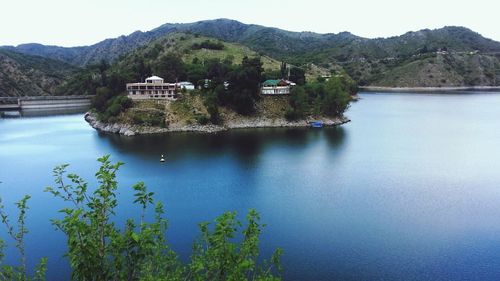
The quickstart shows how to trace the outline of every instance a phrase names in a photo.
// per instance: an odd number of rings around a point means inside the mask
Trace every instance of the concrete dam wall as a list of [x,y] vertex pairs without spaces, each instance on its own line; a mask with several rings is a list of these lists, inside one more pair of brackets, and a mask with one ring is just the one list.
[[0,98],[0,110],[18,110],[41,109],[48,109],[71,108],[75,108],[90,107],[91,101],[92,96],[43,96],[39,97],[23,97],[17,98],[17,103],[11,98]]

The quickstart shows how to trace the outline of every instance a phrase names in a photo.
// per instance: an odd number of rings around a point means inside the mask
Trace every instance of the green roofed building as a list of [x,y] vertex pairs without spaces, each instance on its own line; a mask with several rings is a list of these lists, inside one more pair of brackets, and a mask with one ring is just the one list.
[[268,79],[270,80],[267,80],[262,83],[261,92],[262,95],[286,95],[290,94],[290,87],[295,85],[296,84],[292,82],[287,80],[282,79],[278,80]]

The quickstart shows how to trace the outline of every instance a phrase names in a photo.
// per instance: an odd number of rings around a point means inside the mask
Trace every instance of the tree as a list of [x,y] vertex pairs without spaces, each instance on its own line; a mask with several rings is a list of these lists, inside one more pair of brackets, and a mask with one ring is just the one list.
[[182,60],[179,55],[171,53],[162,56],[158,59],[154,68],[156,74],[165,79],[165,81],[169,81],[173,82],[177,80],[184,80],[186,77],[185,73],[184,64]]
[[293,120],[305,117],[309,111],[309,98],[306,92],[303,87],[297,86],[299,87],[293,87],[291,90],[289,102],[291,108],[286,114],[287,119]]
[[99,112],[103,112],[107,109],[107,105],[108,101],[112,96],[110,89],[106,87],[101,87],[96,89],[96,94],[92,99],[91,103],[92,107],[96,109]]
[[254,103],[259,97],[259,85],[262,79],[262,63],[259,57],[252,58],[244,57],[241,65],[234,68],[228,75],[229,88],[226,96],[221,97],[221,101],[228,103],[239,113],[244,114],[250,114],[254,112]]
[[112,72],[109,76],[108,80],[108,84],[109,88],[114,94],[118,94],[124,91],[125,89],[125,85],[129,80],[126,78],[120,73],[116,72]]
[[326,115],[337,116],[341,115],[347,108],[349,104],[350,98],[349,94],[345,88],[346,87],[342,82],[342,80],[338,77],[333,77],[325,84],[325,95],[322,102],[322,110]]
[[211,80],[214,87],[224,82],[228,72],[230,71],[229,66],[222,63],[221,63],[219,59],[210,59],[205,62],[206,68],[206,74],[204,78],[210,79]]
[[290,80],[294,82],[298,85],[304,85],[306,81],[305,75],[305,71],[302,69],[297,67],[293,67],[290,69],[290,73],[289,80]]
[[102,59],[100,62],[98,67],[99,69],[101,80],[101,86],[105,86],[107,83],[107,77],[106,72],[109,68],[109,65],[106,60]]
[[225,90],[223,85],[218,85],[213,91],[209,91],[209,92],[205,94],[204,104],[210,116],[210,122],[213,124],[220,124],[220,118],[218,106],[218,94],[216,93],[224,92]]
[[355,93],[357,86],[355,83],[347,74],[343,73],[334,76],[328,81],[306,83],[306,84],[302,86],[298,85],[292,88],[289,99],[289,107],[285,113],[285,117],[291,120],[303,118],[309,115],[341,116],[348,107],[351,99],[350,93]]
[[262,75],[262,80],[275,79],[280,79],[281,74],[280,70],[276,69],[276,70],[269,69],[265,69]]
[[206,40],[200,43],[195,43],[190,47],[194,50],[203,49],[220,50],[223,50],[224,48],[224,44],[221,42],[217,41],[215,42],[210,40]]
[[152,74],[151,66],[150,65],[145,63],[143,59],[137,56],[135,56],[133,62],[132,68],[132,72],[135,73],[135,81],[143,81]]
[[185,65],[187,80],[196,85],[198,81],[199,81],[206,78],[206,73],[207,71],[205,66],[201,64],[197,63],[191,63],[193,64],[189,64]]
[[288,70],[286,62],[281,62],[280,71],[281,79],[287,79],[288,77]]

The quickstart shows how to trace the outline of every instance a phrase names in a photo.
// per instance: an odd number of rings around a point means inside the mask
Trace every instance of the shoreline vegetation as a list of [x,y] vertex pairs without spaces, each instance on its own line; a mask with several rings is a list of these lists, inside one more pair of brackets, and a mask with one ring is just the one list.
[[456,91],[473,91],[471,90],[480,91],[493,91],[500,90],[500,86],[467,86],[445,87],[396,87],[374,86],[359,86],[359,91],[364,91],[373,92],[377,91],[388,92],[423,92]]
[[91,127],[99,131],[127,136],[154,134],[161,134],[175,132],[187,132],[210,133],[214,133],[236,129],[264,128],[293,127],[309,127],[311,122],[316,121],[322,122],[324,126],[336,126],[351,122],[346,116],[338,117],[323,117],[315,119],[311,117],[306,119],[290,121],[285,118],[278,118],[274,119],[256,116],[246,116],[237,121],[232,121],[228,122],[223,125],[205,124],[207,125],[193,124],[176,125],[163,128],[162,127],[150,126],[134,125],[126,123],[108,123],[100,121],[95,113],[88,111],[84,117]]

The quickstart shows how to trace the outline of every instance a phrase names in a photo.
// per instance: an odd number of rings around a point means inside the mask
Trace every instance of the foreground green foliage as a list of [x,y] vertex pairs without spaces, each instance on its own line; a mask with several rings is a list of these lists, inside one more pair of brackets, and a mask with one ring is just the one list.
[[[57,166],[54,170],[55,186],[45,190],[68,205],[60,211],[63,217],[52,221],[55,226],[67,236],[67,255],[72,271],[72,280],[233,280],[280,280],[280,257],[282,252],[279,248],[269,261],[259,262],[259,239],[263,226],[260,222],[259,214],[253,209],[248,212],[246,226],[237,220],[235,212],[228,212],[217,218],[213,226],[209,223],[200,223],[201,236],[194,244],[190,262],[182,262],[166,243],[167,220],[163,218],[163,205],[159,202],[155,202],[153,192],[148,192],[144,183],[140,182],[133,186],[134,194],[134,204],[140,208],[139,222],[133,219],[126,220],[124,228],[118,227],[114,217],[118,202],[117,196],[118,186],[116,175],[123,163],[112,163],[107,155],[97,160],[102,164],[96,174],[98,185],[95,189],[91,189],[86,181],[78,175],[65,173],[68,165]],[[46,259],[42,259],[32,278],[27,275],[24,241],[24,236],[27,232],[25,225],[28,195],[17,204],[20,214],[18,218],[18,232],[11,226],[0,204],[1,217],[21,254],[21,266],[3,266],[0,273],[3,280],[44,280]],[[149,222],[147,214],[152,208],[155,216]]]

